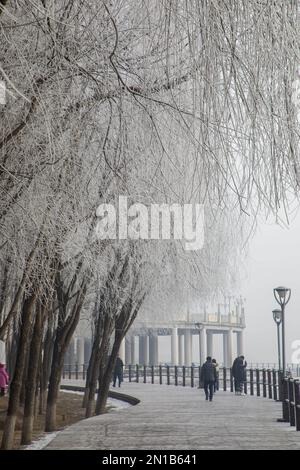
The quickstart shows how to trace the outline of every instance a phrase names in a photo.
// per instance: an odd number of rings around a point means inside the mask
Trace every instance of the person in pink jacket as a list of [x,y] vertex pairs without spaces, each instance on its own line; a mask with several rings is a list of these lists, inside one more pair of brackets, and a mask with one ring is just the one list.
[[0,363],[0,396],[4,396],[9,382],[9,376],[6,370],[5,365],[5,364]]

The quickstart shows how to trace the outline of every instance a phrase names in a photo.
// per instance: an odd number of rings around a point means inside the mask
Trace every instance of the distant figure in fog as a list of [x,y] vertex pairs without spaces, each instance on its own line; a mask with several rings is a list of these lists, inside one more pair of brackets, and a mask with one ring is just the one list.
[[113,388],[114,386],[115,388],[117,379],[118,379],[118,386],[121,387],[121,383],[123,380],[123,369],[124,365],[123,362],[119,356],[118,354],[114,370],[113,379]]
[[206,399],[207,400],[212,401],[213,399],[214,387],[217,376],[216,368],[212,362],[212,357],[208,356],[205,363],[202,365],[201,372],[201,381],[203,382]]
[[5,364],[0,363],[0,396],[4,396],[5,395],[5,391],[7,390],[9,382],[9,376],[6,370],[5,365]]
[[247,361],[246,363],[245,358],[242,354],[234,360],[232,367],[232,374],[234,379],[235,393],[237,395],[242,395],[244,382],[246,382],[246,375]]
[[217,359],[212,359],[212,362],[215,368],[216,372],[216,379],[214,385],[214,391],[215,393],[218,389],[219,391],[219,365],[216,360]]

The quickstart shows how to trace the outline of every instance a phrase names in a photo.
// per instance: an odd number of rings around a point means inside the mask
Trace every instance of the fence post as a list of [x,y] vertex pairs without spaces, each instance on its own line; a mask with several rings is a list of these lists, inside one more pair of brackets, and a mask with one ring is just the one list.
[[285,378],[283,378],[282,381],[282,412],[283,416],[281,420],[279,421],[288,422],[289,422],[289,412],[288,393],[288,380]]
[[144,378],[144,383],[148,382],[147,381],[147,374],[146,365],[144,365],[144,372],[143,370]]
[[191,386],[193,389],[194,385],[194,369],[192,365],[191,367]]
[[175,384],[177,387],[178,383],[178,368],[179,367],[175,366],[175,373],[174,371],[175,377]]
[[246,379],[244,383],[244,394],[247,395],[248,393],[248,379],[247,368],[245,371],[245,377]]
[[78,380],[78,363],[76,363],[75,366],[75,379]]
[[253,396],[254,394],[254,377],[253,370],[251,367],[250,372],[250,395]]
[[182,385],[185,386],[186,382],[186,376],[185,372],[186,374],[185,366],[183,366],[182,369]]
[[268,369],[267,374],[268,391],[268,395],[269,399],[272,399],[273,398],[272,389],[272,382],[271,371],[272,370]]
[[298,380],[294,380],[294,385],[295,411],[295,418],[296,430],[299,431],[300,431],[300,381]]
[[256,392],[258,393],[256,393],[259,398],[260,395],[260,373],[259,369],[256,369]]
[[224,367],[223,370],[223,390],[226,391],[227,389],[227,380],[226,371],[226,367]]
[[129,364],[128,369],[128,374],[129,382],[133,381],[132,380],[132,373],[131,366],[132,368],[131,364]]
[[159,382],[161,386],[162,384],[162,367],[163,366],[159,365]]
[[152,364],[151,369],[151,383],[154,384],[154,367]]
[[279,395],[279,399],[282,403],[283,401],[283,385],[284,379],[282,371],[278,371],[278,379]]
[[201,364],[198,368],[198,373],[199,377],[198,375],[198,380],[199,384],[198,385],[200,389],[201,387]]
[[167,385],[170,385],[170,368],[168,364],[167,367]]
[[83,364],[82,375],[82,379],[85,380],[86,378],[86,366],[87,365]]
[[230,368],[230,391],[233,392],[234,390],[233,376],[232,372],[232,368]]
[[273,384],[273,397],[275,401],[278,401],[277,384],[276,375],[276,371],[274,368],[272,372]]
[[288,398],[289,414],[289,418],[290,426],[295,426],[295,408],[294,389],[294,383],[293,379],[289,378],[288,381]]
[[65,379],[65,364],[63,367],[63,379]]
[[136,364],[136,383],[139,383],[139,366],[140,365]]
[[266,369],[263,369],[262,373],[263,383],[263,397],[266,398],[267,396],[267,392],[266,377]]

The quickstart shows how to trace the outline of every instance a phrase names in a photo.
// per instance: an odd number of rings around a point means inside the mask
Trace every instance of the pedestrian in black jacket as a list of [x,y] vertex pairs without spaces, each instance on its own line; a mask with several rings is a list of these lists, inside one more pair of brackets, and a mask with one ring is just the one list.
[[235,394],[237,395],[241,395],[243,390],[244,382],[246,382],[246,373],[247,363],[243,355],[241,355],[234,360],[232,367],[232,375],[234,379],[235,390]]
[[113,377],[113,388],[114,386],[115,388],[117,379],[118,379],[118,383],[119,387],[121,387],[121,383],[123,380],[123,367],[124,365],[122,359],[118,356],[116,360]]
[[216,368],[212,362],[212,358],[210,356],[206,358],[206,362],[202,365],[201,372],[201,381],[203,382],[206,399],[206,400],[213,401],[214,386],[217,376]]

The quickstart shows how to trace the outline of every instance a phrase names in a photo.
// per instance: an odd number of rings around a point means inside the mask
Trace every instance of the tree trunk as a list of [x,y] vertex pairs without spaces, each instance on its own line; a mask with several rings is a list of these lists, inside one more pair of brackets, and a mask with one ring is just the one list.
[[86,394],[86,418],[91,417],[94,411],[95,397],[96,390],[97,386],[97,381],[99,374],[99,368],[103,354],[106,349],[106,343],[108,342],[113,330],[113,325],[111,320],[107,319],[106,323],[103,324],[103,319],[100,313],[97,323],[97,329],[93,345],[92,357],[92,361],[89,365],[89,377]]
[[92,379],[95,369],[95,364],[97,352],[98,348],[99,350],[101,336],[100,335],[100,318],[98,318],[97,323],[96,332],[94,338],[91,354],[87,370],[86,383],[83,400],[82,405],[83,408],[87,408],[89,393],[91,386]]
[[47,401],[45,432],[51,432],[55,431],[56,427],[56,405],[58,396],[62,370],[64,358],[64,353],[67,348],[62,346],[61,342],[57,342],[54,347],[53,361],[51,371]]
[[[115,339],[111,354],[109,358],[108,362],[106,362],[106,354],[104,357],[104,363],[102,366],[102,371],[99,377],[99,385],[97,398],[96,409],[96,416],[105,412],[106,406],[109,390],[111,379],[116,360],[120,347],[121,342],[123,337],[118,334]],[[109,341],[106,348],[108,352]]]
[[64,362],[64,356],[69,345],[80,318],[80,313],[86,293],[87,287],[85,281],[81,287],[79,296],[77,301],[65,324],[62,325],[57,332],[54,347],[48,393],[46,415],[45,431],[50,432],[54,431],[56,427],[56,406],[61,378]]
[[55,340],[55,335],[51,325],[48,324],[48,328],[44,342],[43,354],[43,358],[41,362],[40,379],[40,387],[39,410],[39,414],[43,414],[46,410],[47,396],[48,384],[50,376],[51,370],[52,361],[54,344]]
[[[29,353],[26,355],[24,369],[23,373],[21,389],[19,405],[20,407],[24,407],[26,394],[26,387],[27,377],[29,366]],[[31,337],[32,335],[32,331],[31,329],[30,336]]]
[[26,383],[26,391],[24,412],[22,432],[21,443],[23,445],[31,444],[34,418],[36,391],[36,387],[42,342],[42,333],[43,327],[41,306],[39,306],[37,310],[29,357],[29,365]]
[[28,351],[30,339],[30,333],[34,309],[35,295],[33,295],[24,301],[22,312],[22,325],[18,347],[16,365],[14,374],[10,389],[9,401],[7,415],[4,428],[1,447],[3,450],[12,449],[14,442],[14,435],[15,427],[19,405],[22,382],[26,358]]

